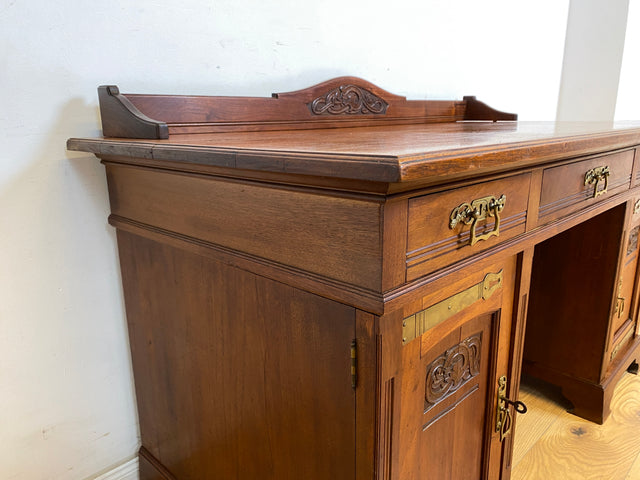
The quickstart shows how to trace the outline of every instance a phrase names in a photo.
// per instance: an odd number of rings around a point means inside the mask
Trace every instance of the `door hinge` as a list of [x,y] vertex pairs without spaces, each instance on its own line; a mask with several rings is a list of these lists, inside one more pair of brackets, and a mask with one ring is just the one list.
[[357,351],[356,340],[354,339],[351,344],[350,352],[351,364],[351,378],[352,388],[355,389],[357,384]]

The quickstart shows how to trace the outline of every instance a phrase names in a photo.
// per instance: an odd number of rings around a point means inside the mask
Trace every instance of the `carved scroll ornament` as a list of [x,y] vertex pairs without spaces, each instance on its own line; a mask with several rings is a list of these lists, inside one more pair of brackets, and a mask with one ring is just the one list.
[[449,349],[430,364],[427,368],[425,395],[425,412],[455,392],[480,372],[480,357],[482,338],[481,334],[477,334],[466,339],[459,344]]
[[350,115],[359,114],[376,114],[385,115],[388,105],[385,101],[367,90],[354,85],[344,85],[332,90],[323,96],[317,98],[309,104],[312,113],[316,115],[339,115],[346,114]]

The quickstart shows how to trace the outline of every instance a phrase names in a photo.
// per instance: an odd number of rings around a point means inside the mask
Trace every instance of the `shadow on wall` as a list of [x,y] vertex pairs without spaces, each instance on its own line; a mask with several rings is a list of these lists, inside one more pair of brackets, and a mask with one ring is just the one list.
[[[96,158],[86,154],[66,151],[66,141],[69,136],[101,136],[98,107],[88,105],[78,98],[68,102],[61,111],[51,130],[45,135],[14,136],[9,138],[9,152],[30,152],[22,158],[10,159],[25,166],[16,175],[4,179],[0,185],[0,202],[5,213],[17,215],[9,225],[16,235],[22,235],[33,241],[40,241],[43,248],[54,243],[63,248],[56,251],[60,254],[67,252],[82,255],[89,242],[80,233],[90,228],[94,231],[99,224],[99,235],[106,233],[114,240],[116,235],[106,221],[108,210],[108,198],[104,170]],[[39,147],[31,150],[27,144],[39,140]]]
[[[27,144],[37,140],[41,140],[38,148],[26,158],[13,158],[9,161],[20,163],[25,165],[14,178],[4,178],[0,184],[0,199],[3,205],[11,205],[15,199],[24,196],[25,188],[44,177],[54,173],[53,182],[46,182],[47,192],[57,194],[57,187],[74,187],[68,183],[74,178],[87,187],[91,187],[87,191],[92,199],[98,201],[94,205],[100,209],[104,208],[99,199],[106,190],[103,173],[96,161],[95,157],[66,151],[66,141],[69,136],[101,136],[99,111],[97,106],[88,105],[80,99],[72,99],[63,108],[47,134],[37,134],[9,136],[9,152],[17,152],[26,151]],[[102,176],[101,182],[96,181],[100,172]],[[55,196],[48,201],[58,200]],[[50,205],[44,211],[48,210],[54,205]],[[69,174],[76,172],[73,177]],[[94,161],[88,162],[88,158]]]
[[0,178],[0,250],[3,267],[0,276],[0,316],[3,320],[0,344],[3,354],[3,368],[1,409],[13,412],[4,425],[2,435],[13,448],[0,453],[0,478],[85,478],[136,453],[139,440],[125,317],[122,299],[114,229],[107,224],[109,208],[104,169],[96,157],[65,151],[68,136],[100,136],[97,107],[74,98],[64,105],[48,132],[7,136],[9,160],[20,165],[15,174]]

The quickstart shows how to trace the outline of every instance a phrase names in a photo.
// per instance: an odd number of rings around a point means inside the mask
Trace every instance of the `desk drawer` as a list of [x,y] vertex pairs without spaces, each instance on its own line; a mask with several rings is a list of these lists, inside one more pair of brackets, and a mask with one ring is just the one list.
[[[528,198],[530,183],[530,173],[510,177],[460,188],[449,191],[416,197],[409,200],[407,254],[406,252],[407,280],[409,281],[487,249],[503,241],[525,232]],[[477,219],[473,218],[472,210],[477,212]]]
[[546,223],[584,208],[629,188],[630,186],[634,154],[632,150],[617,153],[589,159],[565,165],[545,169],[543,175],[539,214],[539,224]]

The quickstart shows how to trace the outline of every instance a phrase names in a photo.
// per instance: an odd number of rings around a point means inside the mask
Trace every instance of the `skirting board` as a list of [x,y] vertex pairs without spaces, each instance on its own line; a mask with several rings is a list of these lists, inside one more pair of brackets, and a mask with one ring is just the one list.
[[139,480],[139,462],[137,457],[136,457],[97,477],[93,480]]

